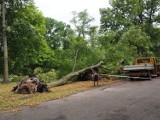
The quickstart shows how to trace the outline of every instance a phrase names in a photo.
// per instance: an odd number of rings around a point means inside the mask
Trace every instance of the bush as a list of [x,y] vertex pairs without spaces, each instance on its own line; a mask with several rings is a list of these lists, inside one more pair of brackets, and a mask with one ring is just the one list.
[[0,82],[4,81],[3,80],[3,76],[1,74],[0,76]]
[[[47,83],[51,82],[55,80],[57,80],[57,74],[58,72],[53,69],[47,72],[43,73],[43,70],[42,69],[38,67],[38,69],[37,67],[34,71],[34,73],[38,78]],[[38,74],[37,75],[37,73],[38,73]]]
[[34,69],[34,73],[35,75],[43,73],[43,71],[41,67],[38,67]]
[[19,82],[24,79],[24,76],[12,75],[10,75],[9,78],[10,81],[13,82]]

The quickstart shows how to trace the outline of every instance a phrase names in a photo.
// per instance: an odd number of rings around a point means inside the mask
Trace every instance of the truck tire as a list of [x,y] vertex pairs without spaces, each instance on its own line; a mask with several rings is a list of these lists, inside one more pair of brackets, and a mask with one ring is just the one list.
[[128,78],[131,80],[129,81],[133,81],[135,79],[133,78]]
[[149,78],[150,81],[152,78],[152,76],[150,71],[148,71],[147,73],[147,77]]

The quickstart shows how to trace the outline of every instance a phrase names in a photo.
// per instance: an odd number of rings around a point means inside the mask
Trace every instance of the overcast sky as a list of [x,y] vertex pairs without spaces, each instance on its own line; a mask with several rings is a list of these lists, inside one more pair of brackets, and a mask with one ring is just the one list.
[[108,1],[110,0],[34,0],[36,5],[39,9],[43,13],[45,17],[50,17],[55,19],[59,21],[62,21],[69,24],[69,22],[73,17],[71,12],[74,11],[75,11],[79,12],[85,10],[83,9],[87,9],[90,16],[94,17],[95,19],[95,20],[94,24],[99,25],[100,16],[99,12],[99,8],[107,8],[109,6]]

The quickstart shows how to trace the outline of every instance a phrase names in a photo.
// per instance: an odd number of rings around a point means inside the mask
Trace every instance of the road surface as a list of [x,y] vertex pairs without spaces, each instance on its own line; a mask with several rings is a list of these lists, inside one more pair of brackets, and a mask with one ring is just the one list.
[[0,120],[160,120],[160,79],[156,77],[156,79],[144,81],[128,81],[112,84],[114,85],[100,87],[95,89],[83,92],[61,99],[45,102],[33,108],[29,107],[24,107],[23,110],[16,113],[10,113],[4,114],[0,113]]

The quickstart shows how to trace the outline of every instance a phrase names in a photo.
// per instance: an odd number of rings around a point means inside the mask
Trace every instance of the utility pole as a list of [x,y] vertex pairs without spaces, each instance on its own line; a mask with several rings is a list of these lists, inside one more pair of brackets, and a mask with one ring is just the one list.
[[3,41],[3,50],[4,54],[3,52],[4,56],[4,78],[3,83],[5,83],[9,82],[9,78],[8,75],[9,77],[8,72],[8,52],[7,43],[6,28],[5,11],[6,13],[5,6],[5,0],[2,0],[2,25],[3,29],[2,27],[3,31],[2,29]]

